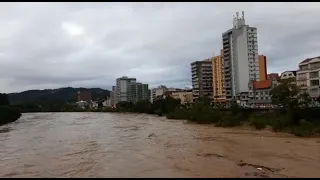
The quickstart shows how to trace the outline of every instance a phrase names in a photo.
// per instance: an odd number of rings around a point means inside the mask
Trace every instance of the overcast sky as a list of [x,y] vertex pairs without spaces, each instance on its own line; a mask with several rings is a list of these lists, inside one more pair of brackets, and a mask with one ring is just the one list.
[[246,23],[258,28],[258,37],[259,53],[267,56],[268,73],[297,69],[297,64],[304,59],[320,55],[320,3],[202,3],[197,3],[0,3],[0,92],[17,92],[32,89],[56,88],[68,86],[77,87],[99,87],[108,89],[115,84],[115,79],[123,75],[136,77],[138,81],[149,84],[153,87],[163,84],[173,87],[181,87],[190,86],[191,82],[190,62],[201,60],[213,55],[218,55],[222,45],[222,33],[232,27],[232,18],[236,11],[245,11]]

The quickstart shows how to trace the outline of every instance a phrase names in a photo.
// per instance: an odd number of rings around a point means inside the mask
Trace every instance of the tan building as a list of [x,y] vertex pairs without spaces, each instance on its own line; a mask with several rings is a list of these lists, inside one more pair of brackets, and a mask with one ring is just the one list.
[[260,55],[258,56],[259,64],[259,79],[260,81],[264,81],[267,80],[267,69],[266,60],[266,56],[262,55]]
[[181,100],[181,104],[192,103],[193,101],[193,96],[192,91],[180,91],[178,92],[173,92],[171,93],[171,97],[176,98],[174,99],[179,99]]
[[220,55],[212,58],[212,76],[213,84],[212,82],[213,94],[213,102],[216,103],[222,103],[226,102],[225,92],[224,91],[223,66],[223,50],[222,48]]

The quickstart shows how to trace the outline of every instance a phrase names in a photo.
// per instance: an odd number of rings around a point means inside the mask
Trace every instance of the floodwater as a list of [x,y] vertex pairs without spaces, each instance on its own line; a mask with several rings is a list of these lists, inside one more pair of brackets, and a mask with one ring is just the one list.
[[286,134],[240,128],[219,128],[207,125],[198,125],[176,120],[167,120],[166,118],[143,114],[93,113],[26,113],[16,122],[0,127],[0,177],[320,177],[320,138],[299,138]]

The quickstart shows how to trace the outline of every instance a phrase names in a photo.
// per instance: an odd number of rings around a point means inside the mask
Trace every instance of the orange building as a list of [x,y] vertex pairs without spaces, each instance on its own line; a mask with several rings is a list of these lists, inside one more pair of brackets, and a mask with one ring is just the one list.
[[215,57],[211,58],[212,64],[212,75],[213,84],[212,82],[213,92],[213,101],[217,103],[222,103],[226,101],[226,99],[224,91],[224,87],[223,68],[223,50],[221,50],[220,55]]
[[267,79],[267,69],[266,60],[266,56],[262,55],[260,55],[258,56],[259,64],[259,77],[260,81],[268,80]]

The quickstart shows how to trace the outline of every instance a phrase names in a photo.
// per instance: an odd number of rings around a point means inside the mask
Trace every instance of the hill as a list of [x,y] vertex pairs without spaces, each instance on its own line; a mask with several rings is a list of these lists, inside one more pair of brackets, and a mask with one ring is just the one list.
[[76,102],[77,100],[77,92],[83,90],[90,90],[92,94],[92,99],[101,98],[105,98],[110,96],[110,91],[99,88],[77,88],[68,87],[64,88],[55,89],[35,90],[30,90],[18,93],[8,93],[9,101],[13,104],[29,103],[40,102],[53,101],[57,102],[61,101]]

